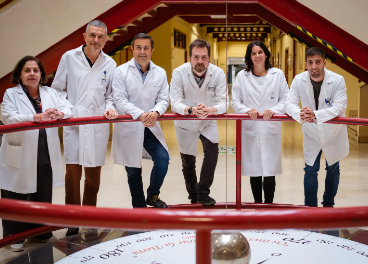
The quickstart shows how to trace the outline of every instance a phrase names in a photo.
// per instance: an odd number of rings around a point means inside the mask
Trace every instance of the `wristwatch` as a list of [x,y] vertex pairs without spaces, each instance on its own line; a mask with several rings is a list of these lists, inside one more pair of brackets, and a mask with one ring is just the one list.
[[188,110],[188,114],[192,114],[193,113],[192,108],[191,106]]

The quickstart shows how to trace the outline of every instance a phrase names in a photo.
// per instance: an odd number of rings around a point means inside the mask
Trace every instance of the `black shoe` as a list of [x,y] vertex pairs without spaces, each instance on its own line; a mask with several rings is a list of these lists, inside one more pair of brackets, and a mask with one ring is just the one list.
[[158,197],[158,195],[154,195],[152,196],[147,198],[146,200],[146,204],[150,206],[153,206],[155,208],[168,208],[167,204]]
[[53,236],[52,232],[47,233],[43,234],[33,237],[34,239],[42,241],[46,241],[52,238]]
[[195,204],[198,203],[198,199],[196,198],[192,198],[191,200],[191,204]]
[[213,205],[217,202],[214,199],[207,195],[208,196],[200,197],[198,199],[198,203],[202,203],[202,204],[207,206],[209,205]]
[[79,230],[79,228],[68,228],[67,232],[66,233],[66,237],[68,237],[78,234]]

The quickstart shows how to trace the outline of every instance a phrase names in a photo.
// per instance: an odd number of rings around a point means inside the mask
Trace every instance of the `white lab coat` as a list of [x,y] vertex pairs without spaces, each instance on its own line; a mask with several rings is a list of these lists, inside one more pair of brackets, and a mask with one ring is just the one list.
[[[228,108],[229,103],[226,98],[227,94],[227,84],[225,75],[222,69],[212,64],[208,65],[204,82],[200,89],[194,77],[192,67],[189,62],[180,66],[173,71],[170,87],[171,108],[173,112],[183,115],[186,107],[191,106],[196,107],[200,102],[208,107],[216,107],[219,115],[225,113]],[[184,154],[197,156],[198,152],[198,144],[199,136],[202,135],[213,143],[219,143],[219,138],[218,129],[216,120],[177,120],[174,122],[179,151]]]
[[[282,163],[281,159],[282,149],[282,141],[281,137],[282,127],[282,123],[274,121],[265,121],[243,120],[242,123],[242,175],[251,176],[274,176],[282,173]],[[255,76],[250,72],[243,70],[239,72],[232,88],[232,106],[237,113],[245,113],[252,109],[256,109],[260,114],[267,110],[271,110],[276,114],[285,114],[284,108],[288,92],[288,86],[284,74],[281,70],[274,68],[270,68],[267,72],[262,87],[259,86],[255,78],[260,78]]]
[[[5,134],[4,133],[0,150],[0,189],[2,189],[18,193],[33,193],[37,191],[37,158],[39,129]],[[32,104],[20,85],[6,90],[1,107],[2,111],[2,122],[5,124],[14,124],[24,122],[33,122],[33,115],[36,113]],[[58,133],[58,128],[46,128],[47,140],[53,176],[53,185],[56,187],[64,185],[60,144]],[[71,113],[70,108],[63,104],[53,89],[44,86],[39,88],[42,105],[42,112],[49,108],[56,108],[64,113],[66,118],[71,117]]]
[[[116,70],[112,85],[113,93],[113,97],[116,108],[120,115],[124,114],[131,115],[133,119],[138,119],[142,113],[146,112],[157,111],[161,115],[165,113],[169,104],[169,98],[168,93],[169,87],[167,82],[167,78],[165,70],[150,61],[149,70],[143,84],[142,76],[137,68],[133,57],[129,62],[119,66]],[[112,146],[112,155],[115,164],[138,168],[142,167],[142,158],[151,158],[145,150],[143,146],[145,126],[139,121],[135,122],[124,122],[116,123],[114,127]],[[162,145],[168,151],[166,143],[158,121],[156,121],[154,128],[149,128]]]
[[[303,148],[306,165],[313,166],[319,152],[322,150],[326,159],[328,165],[332,165],[347,156],[349,152],[349,144],[346,125],[336,124],[326,124],[325,122],[339,116],[345,116],[345,112],[347,104],[347,97],[344,77],[324,68],[325,75],[320,93],[318,111],[315,107],[314,93],[312,84],[310,80],[309,72],[303,72],[295,77],[290,88],[285,108],[287,113],[297,121],[302,124],[303,134]],[[309,106],[314,111],[316,118],[316,123],[305,123],[301,121],[300,114],[301,110],[299,106],[301,100],[302,107]],[[330,105],[325,102],[326,99]]]
[[[111,87],[112,80],[116,65],[115,61],[102,51],[91,69],[81,47],[69,51],[64,54],[61,59],[54,79],[51,87],[55,89],[58,93],[60,98],[72,109],[73,117],[79,117],[102,116],[104,112],[110,109],[115,109],[112,102]],[[79,164],[88,167],[104,166],[105,162],[106,153],[109,134],[109,124],[89,124],[81,126],[72,126],[64,127],[64,132],[63,139],[65,164]]]

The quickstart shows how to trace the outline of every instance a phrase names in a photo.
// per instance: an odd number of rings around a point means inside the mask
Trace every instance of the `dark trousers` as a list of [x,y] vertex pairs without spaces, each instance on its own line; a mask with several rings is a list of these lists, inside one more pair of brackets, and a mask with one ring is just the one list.
[[[169,160],[169,155],[167,151],[160,142],[151,131],[149,128],[145,128],[144,135],[144,140],[143,145],[146,150],[152,158],[154,165],[151,172],[150,179],[150,184],[147,190],[147,196],[150,197],[155,195],[159,195],[161,187],[168,170]],[[129,186],[132,198],[132,204],[133,208],[146,207],[142,178],[142,168],[129,167],[125,167],[127,173]]]
[[260,176],[258,177],[250,177],[250,182],[253,195],[255,203],[262,203],[262,177],[263,179],[263,189],[265,198],[264,202],[267,203],[273,203],[275,188],[276,184],[275,180],[275,176],[271,176],[265,177]]
[[[312,167],[306,164],[305,165],[304,172],[305,170],[304,183],[305,205],[310,206],[318,206],[318,201],[317,197],[318,189],[318,172],[320,168],[320,160],[322,151],[320,151]],[[339,161],[329,166],[326,160],[326,167],[325,190],[322,203],[324,207],[334,207],[334,199],[337,193],[339,182],[340,176]]]
[[197,182],[196,167],[196,157],[194,156],[181,153],[182,165],[183,169],[182,170],[184,176],[186,187],[188,194],[188,199],[197,199],[198,197],[202,198],[210,194],[210,188],[213,182],[214,176],[215,171],[218,159],[218,143],[213,143],[201,134],[200,139],[203,145],[204,157],[200,174],[199,182]]
[[[76,164],[66,164],[65,187],[65,203],[68,204],[81,205],[80,183],[82,175],[82,165]],[[83,205],[87,205],[96,206],[97,202],[97,195],[99,190],[100,182],[101,166],[96,167],[84,167],[85,173],[85,179],[83,197]]]
[[[25,194],[4,190],[1,190],[1,197],[3,198],[21,200],[25,201],[44,202],[52,203],[52,191],[53,185],[51,164],[46,164],[37,166],[37,192],[33,193]],[[43,225],[30,223],[7,220],[2,219],[3,233],[4,238],[18,233],[32,229]],[[52,237],[52,232],[37,236],[37,238],[42,239],[47,239]]]

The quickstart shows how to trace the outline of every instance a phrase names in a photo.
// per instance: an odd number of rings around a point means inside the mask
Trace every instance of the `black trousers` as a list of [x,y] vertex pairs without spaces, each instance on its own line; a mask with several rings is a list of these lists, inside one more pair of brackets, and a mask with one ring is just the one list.
[[[41,202],[45,202],[52,203],[52,191],[53,185],[51,164],[46,164],[44,165],[37,165],[37,192],[33,193],[25,194],[4,190],[1,190],[1,197],[3,198],[20,200],[29,201]],[[13,221],[7,220],[2,219],[3,233],[4,238],[18,233],[32,229],[43,225],[30,223]],[[47,239],[52,237],[52,232],[37,236],[37,238],[42,239]]]
[[[270,176],[266,177],[263,177],[263,188],[265,199],[264,203],[273,203],[275,188],[276,184],[275,180],[275,176]],[[255,203],[262,203],[262,176],[258,176],[260,177],[250,177],[250,182],[253,195]]]
[[184,177],[187,191],[189,195],[188,198],[191,199],[197,199],[198,197],[202,198],[210,194],[210,188],[213,182],[215,170],[217,164],[218,158],[218,143],[213,143],[201,134],[200,139],[202,143],[204,152],[204,157],[200,174],[199,182],[197,182],[196,167],[196,157],[194,156],[181,153],[182,165],[183,169],[182,170]]

